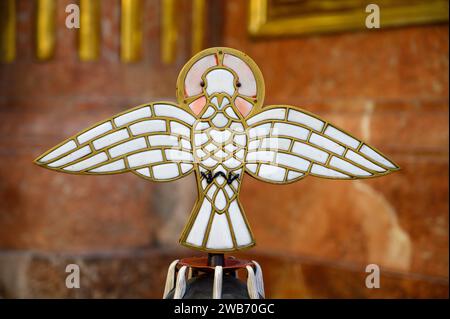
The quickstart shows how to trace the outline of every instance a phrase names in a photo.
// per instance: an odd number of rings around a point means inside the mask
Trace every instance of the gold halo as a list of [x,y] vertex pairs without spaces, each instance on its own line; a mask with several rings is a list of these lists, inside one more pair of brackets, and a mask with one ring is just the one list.
[[216,54],[219,56],[225,54],[230,54],[244,61],[251,69],[255,77],[257,89],[256,102],[251,111],[247,117],[257,113],[260,111],[264,100],[265,90],[265,86],[263,76],[257,64],[246,54],[238,50],[226,47],[212,47],[214,48],[209,48],[202,51],[193,56],[182,68],[177,79],[176,92],[177,99],[180,107],[192,113],[190,109],[184,100],[184,79],[194,63],[204,57],[212,54]]

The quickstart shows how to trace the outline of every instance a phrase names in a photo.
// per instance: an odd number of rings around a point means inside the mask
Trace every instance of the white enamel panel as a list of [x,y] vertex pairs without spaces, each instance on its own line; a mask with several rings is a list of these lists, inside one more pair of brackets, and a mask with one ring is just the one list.
[[244,156],[245,154],[243,149],[241,149],[241,150],[235,153],[235,157],[242,160],[244,159]]
[[64,170],[71,171],[80,171],[86,169],[90,167],[98,164],[107,160],[108,158],[105,152],[102,152],[79,162],[69,166],[65,167]]
[[174,178],[180,175],[178,168],[178,165],[174,163],[168,163],[170,164],[165,164],[155,165],[152,169],[154,178],[157,179],[163,179],[161,180]]
[[123,140],[129,138],[129,135],[126,129],[122,129],[122,130],[117,131],[104,136],[93,141],[93,145],[96,150],[98,150],[105,147]]
[[396,168],[396,166],[392,163],[382,156],[377,152],[371,148],[366,145],[363,145],[360,150],[360,152],[372,159],[383,165],[384,165],[390,168]]
[[274,159],[275,153],[272,151],[258,151],[254,152],[248,152],[246,159],[248,161],[273,161]]
[[228,156],[229,155],[220,149],[218,150],[213,154],[217,157],[219,158],[223,158],[222,159]]
[[258,164],[246,164],[246,167],[250,172],[255,173],[256,173],[257,165]]
[[234,192],[229,185],[226,185],[224,188],[227,194],[228,198],[232,198],[232,195],[233,197],[235,193]]
[[296,156],[288,154],[282,153],[277,153],[275,162],[282,165],[288,166],[301,171],[305,171],[309,168],[310,162],[306,160]]
[[123,159],[122,159],[106,164],[91,170],[89,171],[92,172],[99,172],[97,173],[106,172],[112,172],[125,169],[125,164]]
[[117,126],[121,126],[133,121],[140,119],[146,118],[151,116],[151,111],[149,106],[147,106],[124,114],[115,118],[114,122]]
[[235,132],[244,132],[244,128],[242,124],[239,122],[235,122],[233,121],[230,125],[230,129]]
[[53,151],[46,155],[46,156],[39,160],[39,162],[46,162],[55,158],[72,150],[76,148],[76,143],[72,140],[70,140]]
[[238,246],[243,246],[251,244],[251,237],[247,226],[242,215],[242,213],[237,203],[237,201],[233,201],[230,205],[229,210],[228,210],[231,222],[235,236],[236,241]]
[[212,206],[208,200],[204,199],[201,207],[197,215],[190,232],[186,240],[187,243],[198,246],[201,246],[204,238],[207,225],[210,217],[211,211]]
[[224,97],[221,103],[220,108],[222,108],[229,104],[230,102],[228,98],[226,97]]
[[299,111],[294,110],[290,109],[292,110],[289,110],[288,119],[290,121],[305,125],[317,131],[321,131],[324,125],[324,122],[314,117]]
[[341,155],[344,153],[345,149],[344,147],[334,142],[329,139],[314,133],[313,133],[310,138],[310,142],[319,146],[323,148],[331,151],[337,154]]
[[220,127],[225,127],[228,123],[228,118],[221,113],[217,113],[212,120],[212,123],[217,127],[222,128]]
[[171,121],[170,124],[171,132],[177,134],[182,135],[188,138],[190,138],[191,129],[188,127],[177,122],[173,121]]
[[212,201],[215,191],[217,190],[217,186],[214,184],[211,186],[210,186],[209,190],[207,191],[207,195]]
[[208,184],[207,183],[206,179],[202,179],[201,184],[203,190],[206,188]]
[[307,144],[296,142],[295,142],[293,146],[292,151],[297,154],[308,158],[322,163],[325,163],[328,157],[328,153]]
[[211,153],[211,152],[215,151],[218,147],[212,143],[207,144],[204,148],[204,150],[205,150]]
[[229,168],[235,168],[239,166],[240,164],[241,166],[241,162],[237,160],[232,157],[228,159],[224,161],[223,160],[223,165],[224,165]]
[[249,129],[248,132],[250,138],[266,136],[270,133],[271,125],[271,123],[267,123],[265,124],[259,125],[255,127]]
[[218,214],[216,213],[213,218],[210,231],[209,236],[207,243],[207,248],[216,249],[223,249],[232,248],[233,244],[230,230],[227,219],[225,214]]
[[253,140],[249,142],[248,146],[248,150],[253,150],[258,149],[261,141],[259,140]]
[[[221,195],[221,197],[220,201],[225,200],[225,201],[223,205],[226,205],[227,202],[224,195],[222,198],[222,195],[226,194],[223,192],[223,188],[227,185],[226,182],[226,178],[225,178],[222,176],[217,176],[215,179],[216,184],[218,185],[220,189],[219,188],[218,194],[218,196],[221,191],[220,197]],[[222,206],[220,204],[219,207],[217,206],[216,206],[217,208],[222,209],[224,208],[218,208],[220,207]],[[214,175],[217,171],[217,170],[212,174]]]
[[359,146],[360,142],[356,139],[341,131],[332,126],[328,126],[325,130],[324,134],[331,137],[340,142],[355,149]]
[[[226,181],[224,177],[222,176],[218,176],[216,179],[217,184],[220,186],[224,185]],[[221,191],[222,190],[218,191],[221,192]],[[223,198],[225,198],[224,196]],[[221,207],[220,209],[222,209]]]
[[212,115],[213,115],[215,111],[214,110],[210,105],[206,110],[204,114],[203,113],[202,118],[208,118]]
[[113,128],[111,122],[107,122],[99,125],[81,134],[77,137],[79,143],[81,144],[90,140],[110,130]]
[[222,189],[219,189],[219,190],[216,195],[214,203],[215,207],[221,211],[222,210],[226,207],[227,201],[224,193]]
[[164,120],[146,120],[130,125],[130,129],[133,135],[137,135],[142,134],[156,132],[166,132],[167,128],[166,129],[166,124]]
[[109,149],[110,154],[113,158],[130,152],[145,148],[147,147],[147,145],[144,137],[143,137],[136,139],[120,144]]
[[333,156],[331,159],[329,165],[349,173],[356,176],[368,176],[372,175],[372,174],[364,170],[363,170],[356,166],[346,161],[339,158]]
[[306,140],[310,131],[307,129],[295,125],[283,123],[275,123],[274,127],[272,131],[272,135],[277,136],[283,135],[286,136],[296,138],[302,140]]
[[150,136],[148,137],[150,144],[152,147],[157,146],[179,146],[178,139],[176,136],[166,135],[153,135],[155,136]]
[[232,96],[235,90],[234,85],[234,75],[230,72],[224,69],[216,69],[209,72],[206,76],[206,91],[208,95],[212,95],[214,93],[226,93]]
[[377,165],[366,159],[360,155],[351,150],[348,150],[345,156],[347,158],[358,164],[370,169],[378,172],[382,172],[386,171],[385,169]]
[[172,161],[186,161],[191,162],[193,161],[193,157],[192,154],[184,151],[169,149],[170,150],[165,150],[165,152],[167,160]]
[[201,149],[197,149],[196,152],[197,157],[202,158],[206,156],[206,153],[202,150]]
[[150,177],[150,172],[149,168],[143,168],[141,169],[135,170],[139,173],[145,176]]
[[217,142],[218,143],[223,143],[229,139],[230,139],[231,135],[231,132],[228,130],[218,131],[220,130],[211,129],[209,133],[213,140]]
[[127,157],[130,167],[134,167],[151,164],[152,163],[161,162],[163,159],[162,154],[160,150],[149,150],[151,151],[146,151],[131,155]]
[[262,140],[261,147],[263,149],[288,150],[290,146],[291,142],[291,140],[283,138],[265,138]]
[[217,177],[216,178],[217,184],[221,185],[225,184],[225,178],[223,176],[219,176]]
[[206,159],[201,162],[202,164],[208,167],[212,167],[216,165],[218,162],[210,157]]
[[181,140],[181,144],[182,148],[184,148],[190,150],[191,150],[192,147],[190,142],[188,140],[182,139]]
[[234,111],[233,111],[232,107],[227,107],[225,110],[226,114],[229,114],[227,115],[234,119],[238,119],[238,117]]
[[264,111],[254,116],[247,120],[247,122],[249,125],[266,120],[281,120],[285,118],[286,113],[286,109],[282,108],[274,108],[276,109],[272,109],[265,111]]
[[259,169],[258,176],[259,176],[266,179],[274,181],[283,181],[284,179],[285,174],[286,170],[284,168],[271,165],[262,164]]
[[311,173],[314,174],[325,177],[338,178],[348,178],[350,177],[346,175],[337,171],[333,170],[317,164],[313,164],[311,169]]
[[183,174],[188,172],[193,169],[193,165],[191,164],[181,163],[181,170]]
[[247,143],[247,139],[246,135],[242,134],[236,134],[233,139],[235,143],[241,145],[241,146],[245,146]]
[[65,156],[60,159],[49,164],[47,165],[50,167],[58,167],[67,164],[80,158],[86,155],[91,153],[91,149],[88,145],[71,153]]
[[288,180],[292,180],[297,178],[303,176],[304,174],[294,171],[289,171],[288,174],[287,180],[288,178]]
[[208,141],[208,137],[207,134],[203,133],[199,134],[197,132],[194,136],[194,141],[196,146],[198,146],[202,145]]
[[228,144],[224,147],[228,152],[232,152],[237,149],[237,147],[231,144]]
[[209,123],[208,122],[204,122],[198,121],[195,125],[194,127],[196,131],[206,130],[206,129],[210,127]]
[[171,118],[175,118],[184,122],[192,126],[195,122],[195,118],[191,115],[185,111],[177,107],[171,105],[161,104],[155,104],[154,107],[155,114],[158,116],[162,116]]
[[213,173],[216,174],[218,172],[228,173],[227,172],[227,171],[222,165],[218,165],[216,169],[215,169]]
[[218,176],[216,179],[216,180],[219,185],[223,185],[225,182],[225,178],[222,176]]

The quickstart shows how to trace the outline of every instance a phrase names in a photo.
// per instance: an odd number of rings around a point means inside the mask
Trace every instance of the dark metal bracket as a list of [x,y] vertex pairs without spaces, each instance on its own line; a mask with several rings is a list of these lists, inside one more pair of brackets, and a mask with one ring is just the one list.
[[240,174],[233,174],[231,171],[228,175],[228,176],[223,172],[222,171],[216,172],[213,176],[211,171],[208,171],[207,174],[205,172],[201,172],[201,176],[206,179],[207,183],[209,184],[213,182],[213,180],[219,176],[220,176],[224,177],[227,181],[227,184],[230,184],[235,180],[239,178]]

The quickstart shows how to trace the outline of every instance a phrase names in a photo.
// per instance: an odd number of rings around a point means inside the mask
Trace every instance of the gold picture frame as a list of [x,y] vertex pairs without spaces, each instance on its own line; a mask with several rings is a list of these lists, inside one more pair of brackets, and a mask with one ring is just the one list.
[[250,0],[249,8],[248,31],[251,36],[258,37],[290,36],[297,35],[329,33],[366,29],[365,21],[368,14],[365,9],[368,4],[375,3],[380,7],[381,28],[420,24],[426,24],[448,22],[449,18],[449,0],[379,0],[375,1],[359,0]]

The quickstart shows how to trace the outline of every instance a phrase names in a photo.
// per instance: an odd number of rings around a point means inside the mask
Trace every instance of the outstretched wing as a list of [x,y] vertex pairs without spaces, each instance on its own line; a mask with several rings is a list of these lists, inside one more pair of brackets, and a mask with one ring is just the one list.
[[375,149],[333,125],[308,112],[289,106],[270,106],[248,119],[248,152],[246,158],[246,171],[255,178],[274,183],[289,183],[310,175],[327,178],[338,179],[351,179],[368,178],[387,174],[400,169],[395,163]]
[[168,181],[173,180],[191,172],[193,168],[193,161],[191,141],[191,128],[195,121],[194,117],[174,104],[167,102],[158,102],[139,106],[116,115],[111,118],[96,124],[68,139],[45,153],[36,159],[35,163],[46,168],[67,173],[84,174],[112,174],[130,171],[142,177],[155,181]]

